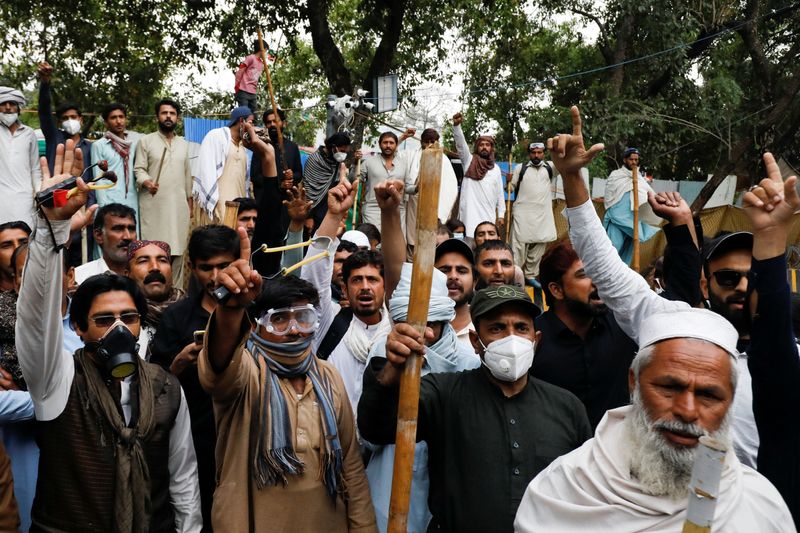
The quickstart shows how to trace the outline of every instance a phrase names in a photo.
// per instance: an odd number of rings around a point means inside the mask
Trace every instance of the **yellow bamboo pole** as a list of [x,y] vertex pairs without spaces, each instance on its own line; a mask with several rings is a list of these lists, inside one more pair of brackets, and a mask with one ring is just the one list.
[[[259,50],[262,61],[264,65],[264,71],[266,75],[268,88],[273,114],[276,120],[280,120],[272,83],[270,69],[267,63],[266,55],[264,47],[261,28],[258,29]],[[281,158],[281,172],[286,171],[287,169],[284,146],[284,141],[282,132],[282,128],[277,128],[278,144],[279,151]],[[283,174],[281,174],[279,181],[283,181]]]
[[[423,335],[426,327],[435,256],[436,234],[438,227],[438,200],[441,175],[442,148],[437,142],[424,150],[420,160],[419,187],[419,200],[417,212],[416,242],[407,322]],[[388,527],[389,533],[406,533],[416,438],[419,392],[422,358],[412,354],[406,360],[400,383],[395,455]]]
[[225,201],[225,209],[222,224],[236,231],[238,224],[238,215],[239,203],[234,201]]
[[633,217],[633,255],[631,267],[634,271],[639,272],[640,270],[640,253],[639,230],[639,206],[638,173],[638,165],[633,165],[631,170],[632,174]]

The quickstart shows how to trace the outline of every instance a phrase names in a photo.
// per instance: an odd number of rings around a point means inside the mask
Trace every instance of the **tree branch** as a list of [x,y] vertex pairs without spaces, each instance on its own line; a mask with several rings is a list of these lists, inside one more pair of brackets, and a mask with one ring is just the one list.
[[772,73],[771,68],[765,54],[757,29],[757,19],[759,15],[759,0],[748,0],[745,12],[745,17],[748,23],[741,27],[738,31],[749,53],[757,79],[759,79],[762,91],[765,101],[772,101]]
[[349,70],[346,66],[343,55],[333,39],[327,18],[329,7],[327,0],[308,0],[307,13],[313,48],[319,59],[329,84],[331,91],[340,96],[353,93],[353,86]]
[[570,11],[587,18],[596,24],[600,31],[598,42],[598,46],[607,64],[613,64],[613,53],[611,49],[608,45],[607,32],[606,27],[599,17],[581,9],[573,7]]

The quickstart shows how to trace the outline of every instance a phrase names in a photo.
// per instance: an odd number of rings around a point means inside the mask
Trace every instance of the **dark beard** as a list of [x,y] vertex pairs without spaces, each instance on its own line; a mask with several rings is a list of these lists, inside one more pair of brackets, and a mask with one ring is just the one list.
[[744,295],[738,292],[729,297],[724,300],[717,296],[709,287],[709,297],[710,309],[729,321],[734,327],[740,335],[746,335],[749,331],[749,323],[746,312],[746,307],[740,310],[731,310],[728,305],[732,301],[738,301],[744,299]]
[[171,125],[167,125],[163,123],[159,122],[158,125],[159,130],[163,133],[169,133],[173,132],[176,126],[176,123],[172,123]]
[[268,134],[270,139],[274,145],[277,145],[278,141],[278,131],[276,127],[270,127],[272,128],[268,128]]
[[595,305],[570,298],[565,296],[564,302],[567,310],[571,315],[584,318],[594,318],[602,315],[607,311],[607,307],[605,304]]

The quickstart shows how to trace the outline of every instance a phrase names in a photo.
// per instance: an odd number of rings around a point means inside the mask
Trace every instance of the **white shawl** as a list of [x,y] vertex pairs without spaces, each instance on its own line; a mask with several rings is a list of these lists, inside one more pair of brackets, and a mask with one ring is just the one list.
[[[678,501],[645,494],[630,473],[630,442],[624,420],[632,408],[627,406],[608,411],[598,427],[595,436],[578,449],[555,460],[529,484],[518,510],[515,522],[515,532],[555,532],[564,533],[589,531],[662,532],[680,532],[685,519],[688,498]],[[775,487],[762,475],[740,463],[731,450],[726,457],[712,531],[730,533],[773,533],[796,531],[789,511]]]
[[362,363],[366,362],[373,340],[382,336],[388,335],[392,328],[392,324],[389,318],[389,314],[384,306],[381,310],[381,321],[377,324],[377,328],[373,329],[371,335],[367,335],[364,324],[354,316],[351,321],[349,327],[342,340],[345,344],[355,359]]
[[[622,200],[625,194],[632,191],[632,171],[624,166],[615,170],[608,176],[605,187],[604,198],[604,205],[607,210]],[[640,214],[642,222],[656,226],[661,225],[662,219],[653,212],[648,202],[648,192],[655,193],[642,175],[637,179],[639,194],[638,200],[640,208]],[[630,209],[633,210],[633,196],[631,193],[630,198]]]
[[198,156],[198,171],[193,180],[192,194],[195,200],[212,220],[214,217],[214,211],[219,198],[219,192],[217,182],[223,171],[231,143],[230,127],[221,127],[209,131],[203,139]]

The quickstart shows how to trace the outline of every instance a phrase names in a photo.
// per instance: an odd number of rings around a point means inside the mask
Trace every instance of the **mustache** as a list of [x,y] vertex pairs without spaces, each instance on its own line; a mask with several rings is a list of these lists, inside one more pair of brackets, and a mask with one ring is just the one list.
[[142,283],[146,284],[154,282],[166,283],[166,279],[164,275],[159,271],[150,272],[144,279]]
[[463,286],[460,282],[456,281],[448,281],[446,285],[447,289],[463,290]]
[[707,434],[707,432],[697,424],[692,424],[683,422],[676,420],[661,420],[654,423],[652,427],[656,430],[664,430],[688,435],[697,438]]
[[122,240],[118,246],[118,248],[128,248],[128,247],[132,241],[130,240]]

